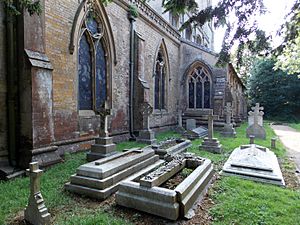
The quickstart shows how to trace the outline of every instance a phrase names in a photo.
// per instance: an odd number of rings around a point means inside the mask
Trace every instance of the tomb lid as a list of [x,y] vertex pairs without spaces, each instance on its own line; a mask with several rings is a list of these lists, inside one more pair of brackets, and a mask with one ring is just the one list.
[[231,154],[227,161],[224,165],[223,169],[223,173],[227,175],[233,175],[241,177],[247,179],[279,185],[285,185],[280,168],[277,158],[274,153],[267,148],[253,144],[248,145],[243,145],[235,149]]

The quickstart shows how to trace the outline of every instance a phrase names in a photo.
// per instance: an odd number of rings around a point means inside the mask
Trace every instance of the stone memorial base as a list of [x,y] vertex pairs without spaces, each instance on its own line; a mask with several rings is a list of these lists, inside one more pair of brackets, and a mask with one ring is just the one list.
[[95,142],[96,142],[95,144],[91,146],[91,150],[88,154],[87,152],[87,161],[92,161],[106,157],[110,156],[117,153],[115,150],[116,150],[116,146],[113,142],[113,138],[111,137],[98,137],[100,138],[96,138]]
[[233,124],[225,124],[224,127],[223,131],[221,133],[222,136],[227,137],[236,137],[236,132],[234,126],[233,128]]
[[211,138],[213,139],[208,138],[204,138],[204,139],[201,146],[200,147],[199,145],[200,149],[214,153],[221,153],[222,151],[222,146],[219,142],[217,138]]
[[29,203],[25,210],[24,215],[25,220],[31,224],[37,224],[50,225],[50,222],[51,216],[46,207],[44,203],[44,200],[41,193],[37,193],[33,196],[30,196],[29,199]]
[[256,138],[262,139],[266,139],[266,133],[264,127],[257,124],[252,124],[254,125],[249,126],[246,131],[246,136],[249,138],[250,135],[254,136]]
[[228,175],[238,176],[243,178],[261,182],[274,184],[282,186],[286,185],[285,184],[283,178],[277,158],[274,153],[267,148],[253,144],[248,145],[243,145],[239,147],[234,150],[225,164],[222,173]]
[[141,130],[143,131],[139,131],[139,136],[137,137],[137,141],[141,143],[150,144],[150,145],[155,143],[156,141],[155,137],[155,133],[151,130]]
[[[116,194],[116,203],[119,205],[135,209],[159,216],[171,220],[176,220],[181,217],[184,217],[192,207],[201,194],[203,196],[206,191],[213,174],[213,167],[210,160],[198,157],[198,159],[193,159],[193,157],[181,159],[177,155],[174,156],[174,160],[158,168],[140,179],[121,182],[119,190]],[[160,186],[184,168],[190,168],[195,170],[192,173],[180,183],[179,183],[175,189],[170,189]]]
[[131,180],[141,176],[160,165],[165,161],[159,160],[159,156],[155,155],[155,151],[149,147],[147,147],[140,150],[133,149],[122,153],[117,153],[111,156],[91,162],[85,164],[79,167],[76,174],[71,176],[71,182],[65,184],[65,189],[72,192],[101,200],[105,199],[118,190],[119,183],[124,180]]

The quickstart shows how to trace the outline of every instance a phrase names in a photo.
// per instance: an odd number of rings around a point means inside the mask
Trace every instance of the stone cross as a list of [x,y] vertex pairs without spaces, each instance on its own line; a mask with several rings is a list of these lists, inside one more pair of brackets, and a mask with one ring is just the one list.
[[109,136],[108,131],[108,116],[111,115],[111,109],[108,108],[108,104],[106,100],[105,102],[101,108],[97,111],[100,116],[100,123],[99,136],[102,137],[107,137]]
[[231,123],[232,111],[231,103],[229,102],[227,102],[225,108],[224,112],[226,116],[226,124],[230,124]]
[[213,110],[210,110],[208,116],[208,137],[209,139],[213,139]]
[[24,212],[24,216],[25,220],[31,224],[41,224],[46,225],[50,224],[51,216],[49,212],[48,214],[48,210],[45,205],[43,197],[40,191],[40,178],[43,171],[39,169],[38,162],[33,162],[29,164],[29,169],[27,169],[27,173],[29,174],[30,178],[30,194],[28,204]]
[[253,111],[254,112],[250,111],[248,114],[251,116],[253,116],[254,120],[254,126],[257,126],[258,124],[258,116],[263,116],[264,114],[264,112],[259,110],[263,110],[264,108],[265,107],[261,107],[260,108],[259,103],[256,103],[255,107],[251,107],[251,108]]
[[143,129],[146,130],[150,130],[149,117],[152,114],[153,110],[152,106],[147,102],[143,102],[145,103],[142,103],[140,111],[143,117]]
[[41,176],[43,171],[39,169],[38,162],[33,162],[29,164],[29,169],[27,169],[27,173],[29,174],[30,178],[30,187],[31,195],[36,195],[34,194],[40,193],[40,176]]

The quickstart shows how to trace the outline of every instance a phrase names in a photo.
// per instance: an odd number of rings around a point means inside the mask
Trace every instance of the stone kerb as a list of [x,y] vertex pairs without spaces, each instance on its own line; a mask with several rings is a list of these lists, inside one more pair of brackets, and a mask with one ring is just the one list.
[[[194,156],[191,154],[185,153],[174,156],[173,160],[163,165],[150,173],[139,179],[132,181],[121,182],[119,190],[116,194],[116,200],[117,204],[126,207],[132,208],[159,216],[172,220],[176,220],[180,217],[184,217],[189,210],[193,205],[200,195],[204,193],[213,173],[213,168],[210,160]],[[173,190],[162,187],[159,186],[184,168],[190,168],[195,170],[186,178]]]

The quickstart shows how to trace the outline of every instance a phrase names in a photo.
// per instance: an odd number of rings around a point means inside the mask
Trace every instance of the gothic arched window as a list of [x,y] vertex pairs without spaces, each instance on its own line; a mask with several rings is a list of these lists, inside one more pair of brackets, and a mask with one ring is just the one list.
[[99,110],[103,105],[107,97],[107,81],[106,54],[102,40],[103,32],[103,27],[99,19],[93,13],[89,12],[85,18],[82,27],[81,32],[81,36],[79,41],[78,58],[78,106],[79,110]]
[[161,47],[157,55],[155,65],[154,84],[154,109],[156,109],[161,110],[167,108],[165,107],[166,101],[165,102],[166,95],[166,73],[167,69],[166,60],[162,49]]
[[211,108],[210,107],[211,98],[210,100],[211,93],[211,80],[210,76],[208,72],[204,67],[200,66],[193,70],[193,71],[188,78],[188,107],[191,109]]

